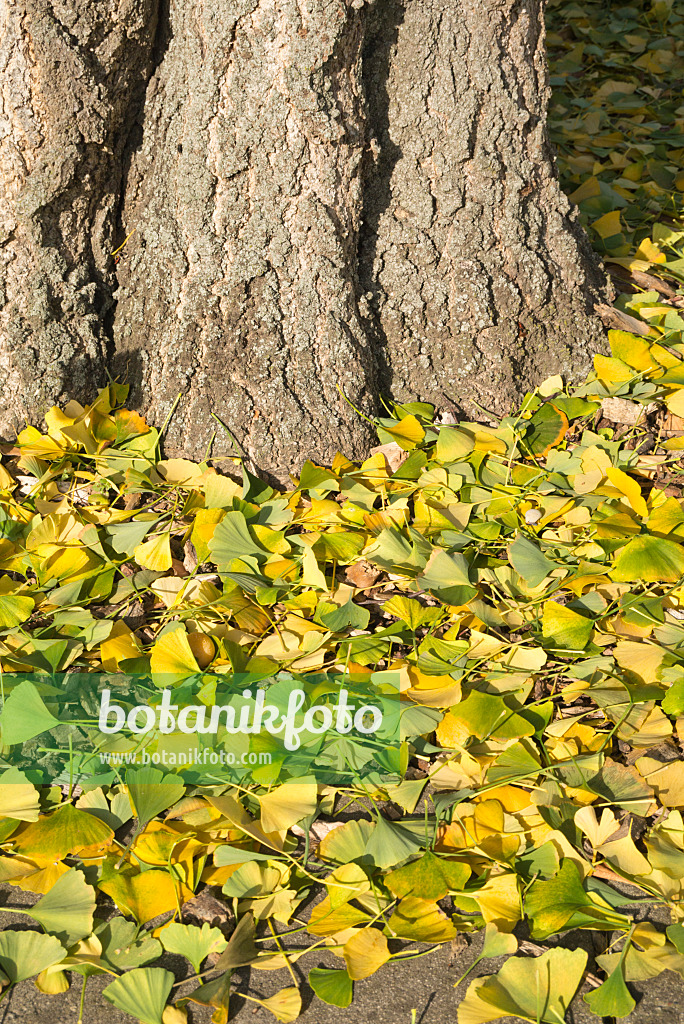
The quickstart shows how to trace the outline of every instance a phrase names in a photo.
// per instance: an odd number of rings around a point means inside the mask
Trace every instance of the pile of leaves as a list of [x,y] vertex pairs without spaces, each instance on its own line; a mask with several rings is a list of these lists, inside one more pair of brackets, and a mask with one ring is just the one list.
[[[63,991],[67,972],[113,974],[104,997],[144,1021],[161,1021],[174,977],[153,963],[164,949],[185,955],[200,979],[185,999],[212,1005],[216,1023],[227,1020],[232,970],[243,965],[284,969],[324,946],[341,957],[338,969],[312,967],[308,982],[323,1001],[348,1006],[354,984],[421,943],[437,944],[485,927],[485,956],[517,951],[513,930],[524,917],[535,941],[581,927],[620,936],[598,960],[608,979],[586,997],[597,1014],[623,1016],[635,1005],[625,983],[669,969],[683,974],[684,778],[679,731],[684,714],[684,503],[680,497],[684,440],[684,342],[657,326],[653,340],[611,331],[612,357],[596,356],[592,379],[569,391],[554,377],[526,397],[519,412],[495,424],[435,424],[428,405],[400,405],[378,423],[380,446],[360,465],[339,456],[330,469],[307,463],[288,491],[276,492],[242,466],[242,480],[187,461],[159,459],[159,433],[119,406],[125,389],[111,384],[88,409],[75,404],[48,412],[46,434],[28,426],[5,455],[0,484],[0,658],[5,706],[1,720],[6,755],[23,739],[22,729],[58,708],[54,680],[105,672],[161,673],[164,679],[242,673],[251,679],[324,670],[362,677],[384,667],[400,674],[403,722],[400,781],[335,787],[281,778],[282,762],[256,769],[237,786],[197,787],[150,767],[132,769],[108,785],[35,787],[29,771],[10,766],[0,789],[1,879],[42,897],[28,913],[45,930],[0,932],[0,966],[9,984],[36,973],[43,992]],[[556,1022],[582,980],[587,953],[554,947],[537,959],[511,958],[499,975],[476,979],[458,1010],[461,1024],[508,1014]],[[669,906],[673,921],[664,934],[649,923],[635,924],[612,880],[635,885],[640,900]],[[199,893],[221,893],[235,931],[187,922]],[[296,984],[263,1002],[280,1020],[295,1020],[302,1002]],[[305,927],[312,944],[287,956],[287,932]],[[105,922],[93,916],[100,892],[124,915]],[[32,693],[11,704],[16,673],[32,673]],[[303,922],[297,908],[322,886],[326,896]],[[274,926],[267,943],[255,938],[261,921]],[[341,823],[339,816],[353,800],[357,816]]]
[[[47,413],[45,433],[29,426],[3,452],[0,468],[0,685],[1,691],[0,880],[38,897],[24,912],[41,929],[0,931],[0,980],[4,990],[32,976],[43,993],[63,993],[75,976],[110,975],[104,998],[145,1024],[183,1024],[188,1002],[212,1008],[214,1024],[226,1024],[239,967],[283,971],[284,987],[268,1000],[241,994],[288,1022],[301,1013],[300,976],[329,1005],[347,1007],[356,983],[402,959],[484,929],[483,958],[510,955],[500,972],[473,980],[458,1010],[458,1024],[475,1024],[507,1015],[559,1024],[580,985],[597,1016],[625,1017],[636,1005],[627,985],[671,970],[684,977],[684,499],[684,342],[678,285],[684,278],[684,235],[673,219],[681,208],[682,110],[675,80],[682,67],[682,17],[667,3],[621,9],[590,3],[551,8],[556,130],[565,182],[625,288],[617,304],[637,327],[608,333],[612,356],[596,356],[592,377],[577,388],[551,377],[503,421],[440,423],[426,404],[393,405],[377,424],[380,445],[359,465],[339,454],[330,468],[306,463],[287,489],[274,490],[238,457],[220,465],[162,458],[159,431],[125,408],[126,388],[113,383],[87,409],[75,402]],[[402,740],[388,772],[339,787],[293,776],[282,759],[250,771],[234,785],[196,786],[185,773],[131,767],[82,787],[60,774],[60,693],[101,674],[168,680],[328,676],[361,680],[391,670],[401,681]],[[589,977],[586,951],[544,944],[577,928],[606,937]],[[178,990],[172,972],[155,964],[165,952],[185,957],[191,977]],[[35,785],[38,754],[55,773],[53,786]],[[670,913],[664,931],[647,919],[652,908]],[[35,749],[36,722],[55,744]],[[321,950],[338,956],[337,967],[319,967]]]
[[582,222],[622,293],[627,282],[637,286],[642,294],[632,299],[629,294],[621,295],[617,306],[641,319],[681,330],[681,318],[661,299],[678,302],[676,289],[684,280],[684,234],[673,229],[684,213],[684,12],[669,0],[621,5],[589,0],[581,4],[550,0],[547,19],[547,37],[553,94],[549,119],[563,189],[579,208]]

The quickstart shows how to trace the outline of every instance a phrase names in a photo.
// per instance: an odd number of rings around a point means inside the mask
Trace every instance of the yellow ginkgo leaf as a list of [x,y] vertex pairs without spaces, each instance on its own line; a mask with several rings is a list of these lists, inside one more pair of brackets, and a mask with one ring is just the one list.
[[661,666],[667,654],[665,649],[651,643],[643,643],[626,640],[621,640],[614,649],[614,657],[618,664],[630,674],[635,675],[642,684],[649,685],[658,679]]
[[261,825],[265,833],[286,830],[303,818],[313,813],[316,809],[318,800],[316,783],[292,783],[284,784],[259,797],[259,801],[261,808]]
[[145,568],[155,571],[163,572],[171,568],[172,562],[169,533],[161,533],[138,545],[134,551],[134,557],[138,564]]
[[626,331],[618,330],[609,330],[608,335],[612,356],[639,371],[644,371],[657,368],[657,361],[653,355],[650,343],[643,338]]
[[177,909],[179,898],[181,903],[191,899],[194,894],[182,883],[175,881],[168,871],[152,868],[138,874],[132,874],[122,871],[99,883],[99,888],[113,899],[117,906],[125,916],[132,917],[141,925],[163,914]]
[[47,863],[86,850],[91,851],[103,849],[113,837],[113,830],[98,818],[69,804],[65,804],[54,812],[43,816],[26,828],[17,839],[14,848],[20,855],[35,859],[37,855]]
[[[69,869],[62,861],[50,864],[38,870],[29,870],[8,879],[9,883],[19,889],[39,895],[46,895],[62,875],[66,874]],[[13,858],[13,863],[18,864],[23,863],[17,858]]]
[[562,375],[556,374],[545,379],[537,388],[539,395],[543,397],[548,397],[562,390],[564,385]]
[[19,772],[15,767],[4,771],[0,788],[0,817],[32,822],[38,821],[40,805],[38,791],[23,773]]
[[663,263],[667,261],[667,256],[648,238],[644,238],[641,242],[635,254],[635,258],[644,260],[650,263]]
[[122,661],[137,658],[141,653],[141,647],[137,637],[123,621],[119,620],[114,624],[108,639],[102,642],[100,646],[100,652],[103,668],[108,672],[117,672]]
[[580,808],[575,814],[574,819],[576,824],[587,837],[594,848],[598,848],[612,836],[619,828],[619,824],[612,811],[608,808],[604,808],[599,822],[595,809],[590,806]]
[[164,1009],[162,1016],[162,1024],[187,1024],[188,1018],[187,1011],[183,1008],[169,1004]]
[[169,484],[188,484],[195,483],[203,477],[203,472],[199,465],[189,460],[181,458],[159,461],[154,468],[154,476]]
[[592,176],[584,181],[569,197],[570,201],[578,205],[582,202],[587,199],[598,197],[601,193],[601,186],[597,176]]
[[450,675],[426,675],[417,666],[409,665],[406,671],[411,684],[405,694],[416,703],[429,707],[444,707],[458,703],[461,699],[461,682]]
[[629,504],[632,508],[640,517],[645,518],[649,515],[649,511],[645,500],[642,496],[640,487],[636,480],[617,467],[612,465],[606,469],[606,474],[611,483],[626,497]]
[[517,875],[513,873],[506,873],[490,877],[483,887],[472,893],[473,899],[477,902],[485,922],[495,924],[499,931],[507,933],[511,932],[521,917],[519,886],[519,880]]
[[607,213],[591,223],[591,226],[597,233],[601,239],[606,239],[621,233],[622,229],[619,209]]
[[649,875],[652,869],[649,861],[637,848],[631,836],[626,835],[616,840],[603,843],[599,848],[599,852],[621,871],[629,875]]
[[406,415],[395,426],[389,427],[383,427],[383,432],[389,434],[394,441],[404,450],[408,451],[414,449],[425,437],[425,431],[415,416],[411,415]]
[[684,807],[684,762],[678,760],[663,764],[654,758],[645,756],[637,760],[636,766],[647,782],[654,789],[659,801],[664,807],[679,808]]
[[413,941],[432,943],[446,942],[454,939],[457,933],[456,927],[439,907],[436,902],[422,899],[417,896],[410,895],[402,899],[390,918],[389,927],[398,937]]
[[680,388],[669,395],[665,398],[665,403],[670,413],[679,417],[684,418],[684,388]]
[[310,547],[304,547],[302,555],[302,573],[301,577],[302,583],[320,590],[328,592],[328,585],[324,574],[319,567],[312,548]]
[[391,958],[386,937],[376,928],[368,927],[357,932],[344,944],[343,955],[349,976],[353,980],[359,980],[370,976]]
[[596,375],[600,380],[605,382],[609,385],[616,383],[623,383],[634,378],[636,374],[636,371],[620,360],[615,358],[599,355],[594,355],[594,367]]
[[12,490],[16,486],[16,482],[9,472],[0,464],[0,490]]
[[265,1000],[257,1000],[261,1005],[269,1010],[273,1013],[277,1020],[283,1022],[283,1024],[290,1024],[298,1018],[301,1012],[301,996],[298,988],[292,987],[281,989],[279,992]]
[[34,427],[28,426],[17,436],[17,444],[24,456],[34,456],[41,459],[50,460],[59,459],[63,457],[67,450],[66,445],[59,443],[55,438],[48,435],[43,435]]
[[200,672],[200,668],[193,654],[186,631],[182,625],[165,633],[156,640],[151,652],[151,668],[153,679],[165,681],[171,684],[196,674]]

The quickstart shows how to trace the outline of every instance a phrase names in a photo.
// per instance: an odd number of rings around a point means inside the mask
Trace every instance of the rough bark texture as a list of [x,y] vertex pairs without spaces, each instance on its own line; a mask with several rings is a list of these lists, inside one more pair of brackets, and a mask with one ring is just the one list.
[[146,94],[144,138],[129,173],[123,215],[126,231],[137,228],[130,258],[121,274],[114,329],[118,360],[130,360],[131,379],[142,381],[136,395],[141,403],[152,398],[154,416],[164,418],[180,391],[184,397],[171,424],[168,443],[184,449],[191,432],[196,451],[203,450],[217,426],[209,414],[213,408],[259,466],[294,468],[298,460],[314,454],[332,455],[336,446],[360,455],[365,439],[358,417],[339,394],[338,384],[352,401],[368,405],[374,363],[357,305],[356,254],[362,205],[362,167],[366,131],[361,69],[363,16],[340,1],[309,3],[310,15],[294,0],[215,0],[210,4],[171,0],[169,48]]
[[88,0],[0,0],[0,277],[0,436],[8,436],[28,419],[39,420],[45,409],[60,399],[88,396],[104,379],[114,263],[110,256],[121,194],[122,172],[135,123],[135,105],[140,105],[152,67],[158,0],[114,0],[95,4]]
[[557,182],[546,127],[549,92],[541,3],[524,0],[419,0],[407,3],[383,0],[370,26],[365,56],[369,118],[379,141],[379,161],[364,190],[366,205],[360,251],[360,279],[373,297],[368,325],[387,363],[383,381],[398,399],[419,396],[440,406],[465,403],[470,395],[498,413],[506,409],[513,397],[554,372],[573,376],[586,370],[602,336],[601,324],[589,314],[602,285],[588,242]]
[[[602,336],[601,324],[590,312],[605,288],[586,241],[555,179],[545,126],[547,95],[541,0],[129,0],[90,3],[86,0],[0,0],[3,70],[0,169],[9,199],[3,211],[0,334],[0,434],[62,397],[82,397],[107,368],[132,384],[135,402],[159,422],[173,409],[167,447],[197,457],[217,430],[214,453],[231,450],[231,440],[210,414],[220,417],[255,464],[282,477],[308,457],[329,460],[336,449],[360,456],[368,446],[369,430],[340,395],[372,413],[379,393],[432,401],[442,408],[465,406],[473,396],[497,411],[550,372],[583,373]],[[134,229],[118,267],[108,254]]]

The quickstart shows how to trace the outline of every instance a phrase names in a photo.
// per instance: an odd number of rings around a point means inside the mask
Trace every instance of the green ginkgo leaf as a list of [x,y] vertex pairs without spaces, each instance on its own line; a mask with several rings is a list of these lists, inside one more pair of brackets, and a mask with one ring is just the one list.
[[35,606],[35,600],[28,595],[5,593],[0,593],[0,629],[12,629],[24,622],[29,618]]
[[202,963],[211,952],[219,952],[225,949],[227,942],[220,930],[205,923],[201,928],[194,925],[185,925],[177,922],[173,922],[161,931],[161,940],[164,948],[167,952],[179,954],[187,958],[195,970],[196,975],[200,973]]
[[523,442],[524,446],[535,456],[544,456],[563,439],[568,429],[568,420],[566,415],[549,402],[546,402],[535,412],[528,424],[528,429]]
[[325,1003],[342,1008],[348,1007],[352,1001],[353,993],[353,982],[346,969],[313,968],[309,971],[308,983],[317,996]]
[[416,854],[425,843],[400,825],[389,821],[380,814],[366,845],[365,850],[366,855],[372,859],[376,866],[384,870],[397,866]]
[[629,919],[611,909],[596,895],[593,900],[583,888],[577,865],[567,857],[557,874],[550,879],[534,881],[525,898],[525,910],[530,922],[531,935],[537,939],[544,939],[558,932],[574,927],[588,927],[603,930],[611,930],[622,927],[629,927]]
[[216,866],[226,866],[234,864],[240,864],[259,861],[266,862],[274,858],[274,854],[265,854],[245,848],[234,847],[228,844],[222,844],[216,851],[214,858]]
[[370,612],[365,608],[355,603],[351,599],[341,606],[335,606],[326,602],[325,610],[320,613],[320,620],[327,629],[337,632],[350,628],[365,630],[370,620]]
[[545,601],[542,617],[542,633],[545,640],[549,641],[556,647],[569,650],[580,651],[587,647],[593,631],[593,624],[592,620],[555,601]]
[[520,534],[508,549],[508,555],[512,566],[529,587],[535,588],[558,566],[549,560],[534,543]]
[[676,583],[684,577],[684,547],[666,539],[645,534],[633,538],[617,554],[614,567],[610,574],[613,580],[620,582],[665,582]]
[[400,868],[396,869],[386,876],[385,883],[392,893],[400,897],[415,895],[427,901],[436,901],[446,896],[449,891],[457,891],[462,889],[470,877],[471,869],[466,863],[437,856],[429,851],[421,857]]
[[470,580],[468,563],[463,555],[459,553],[449,554],[442,550],[436,549],[430,557],[423,574],[417,581],[423,588],[430,591],[449,604],[464,604],[477,596],[477,588],[473,586]]
[[214,560],[219,567],[224,566],[229,568],[233,560],[252,556],[259,562],[265,560],[267,553],[251,536],[244,513],[238,511],[229,511],[217,526],[209,543],[209,549]]
[[59,877],[48,892],[26,913],[40,924],[46,932],[52,933],[67,947],[91,934],[93,929],[93,916],[96,905],[95,890],[86,882],[82,872],[72,868],[65,874]]
[[139,828],[146,824],[162,811],[172,807],[184,794],[184,784],[182,778],[173,774],[165,774],[160,770],[149,766],[142,768],[129,770],[126,774],[126,784],[137,819]]
[[588,1004],[593,1013],[600,1017],[623,1018],[628,1016],[634,1010],[636,1003],[629,991],[624,979],[622,963],[619,963],[606,980],[597,988],[583,996],[584,1001]]
[[174,982],[174,974],[161,968],[146,968],[134,969],[118,978],[103,990],[102,995],[117,1008],[145,1024],[163,1024],[163,1013]]
[[121,917],[115,917],[111,921],[101,924],[96,930],[96,935],[102,946],[102,959],[116,969],[121,970],[141,967],[159,958],[162,953],[162,944],[147,932],[142,932],[138,925]]
[[471,984],[458,1009],[458,1024],[483,1024],[503,1016],[521,1018],[534,1024],[562,1024],[571,1001],[581,981],[587,960],[587,952],[577,949],[553,948],[540,956],[527,958],[513,957],[507,960],[498,974],[477,978]]
[[7,698],[0,716],[0,724],[2,728],[2,742],[7,745],[22,743],[51,729],[60,724],[59,720],[47,709],[35,685],[26,679],[14,688]]
[[19,931],[7,929],[0,932],[0,967],[9,980],[13,984],[34,976],[49,967],[60,962],[68,953],[56,937],[32,931]]

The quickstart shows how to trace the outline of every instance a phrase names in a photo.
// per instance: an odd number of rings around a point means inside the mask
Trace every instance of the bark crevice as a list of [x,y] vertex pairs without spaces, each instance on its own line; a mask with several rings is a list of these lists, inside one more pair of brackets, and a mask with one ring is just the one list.
[[[159,68],[168,49],[172,33],[170,19],[169,0],[154,0],[155,29],[150,44],[150,60],[144,74],[133,89],[127,111],[127,123],[122,126],[123,141],[121,146],[120,175],[117,193],[118,197],[112,213],[112,253],[124,243],[127,234],[124,230],[123,214],[128,181],[136,153],[140,150],[143,140],[146,96],[149,85]],[[102,316],[105,352],[105,367],[109,374],[117,378],[114,330],[119,282],[118,266],[127,257],[125,245],[114,263],[107,286],[107,297],[102,309]],[[128,366],[121,380],[128,384],[133,375]]]
[[[373,415],[382,396],[467,407],[470,398],[497,413],[549,373],[580,376],[604,337],[591,307],[607,295],[602,273],[557,181],[545,124],[548,87],[543,41],[542,0],[180,0],[20,0],[0,0],[0,171],[7,196],[0,218],[0,436],[71,397],[88,399],[106,374],[130,382],[133,403],[157,423],[174,411],[166,438],[169,453],[204,457],[219,417],[258,468],[283,479],[306,458],[328,463],[338,450],[356,458],[366,454],[374,433],[345,400]],[[213,441],[217,458],[236,453],[223,431]],[[133,231],[116,267],[110,254]]]
[[0,64],[5,72],[0,90],[0,114],[4,131],[0,140],[0,174],[5,189],[0,220],[0,344],[0,435],[9,436],[27,420],[38,421],[49,406],[76,396],[87,400],[104,380],[107,349],[104,318],[114,284],[111,256],[115,210],[119,197],[123,131],[137,83],[146,77],[156,25],[156,0],[119,0],[103,8],[83,0],[24,0],[20,3],[0,4]]
[[367,23],[362,60],[362,75],[368,124],[363,176],[364,192],[357,250],[358,279],[363,320],[373,353],[379,390],[388,397],[391,392],[391,373],[388,354],[388,341],[378,310],[379,280],[383,265],[376,266],[378,251],[378,235],[381,219],[392,202],[391,177],[401,155],[401,149],[392,140],[389,130],[390,125],[389,112],[391,99],[388,88],[392,53],[397,43],[400,27],[405,15],[404,4],[395,0],[374,3],[366,15]]

